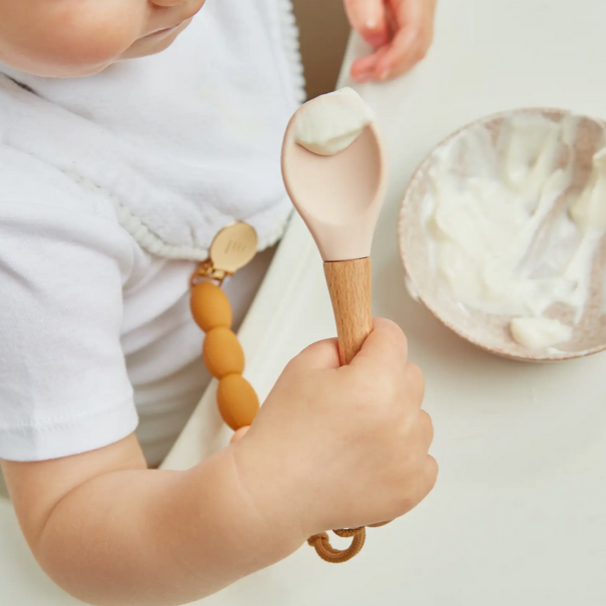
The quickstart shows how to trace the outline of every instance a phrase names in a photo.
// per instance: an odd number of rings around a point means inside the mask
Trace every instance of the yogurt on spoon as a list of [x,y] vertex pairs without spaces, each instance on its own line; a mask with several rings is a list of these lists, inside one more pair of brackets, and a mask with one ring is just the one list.
[[308,102],[298,110],[294,134],[295,141],[301,146],[315,154],[328,156],[336,154],[346,149],[358,138],[366,126],[375,121],[375,117],[371,109],[353,89],[347,87],[318,97]]

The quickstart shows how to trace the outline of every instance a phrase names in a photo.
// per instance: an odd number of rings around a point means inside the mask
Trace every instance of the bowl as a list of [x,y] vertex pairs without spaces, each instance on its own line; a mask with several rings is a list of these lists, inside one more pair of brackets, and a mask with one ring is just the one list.
[[525,108],[492,115],[466,125],[437,145],[414,173],[403,197],[398,226],[399,245],[410,295],[424,304],[437,319],[465,340],[493,354],[523,361],[556,361],[589,355],[606,349],[606,153],[602,156],[597,152],[606,147],[606,122],[559,109]]

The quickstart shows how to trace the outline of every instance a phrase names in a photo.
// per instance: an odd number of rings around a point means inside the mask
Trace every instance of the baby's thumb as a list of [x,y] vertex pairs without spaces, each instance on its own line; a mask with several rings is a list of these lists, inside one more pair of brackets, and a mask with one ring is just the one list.
[[295,367],[306,370],[313,370],[334,369],[340,367],[338,347],[336,339],[327,339],[312,344],[306,348],[298,355],[292,359],[289,365]]
[[378,48],[388,42],[389,38],[389,33],[385,9],[384,0],[345,0],[345,9],[350,23],[353,29],[358,32],[363,39],[374,48]]

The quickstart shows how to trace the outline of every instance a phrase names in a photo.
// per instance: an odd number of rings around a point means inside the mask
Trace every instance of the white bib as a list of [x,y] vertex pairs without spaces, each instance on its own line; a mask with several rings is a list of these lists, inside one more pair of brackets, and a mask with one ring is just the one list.
[[121,62],[94,76],[68,80],[48,79],[27,75],[0,64],[0,112],[11,119],[0,121],[0,143],[26,152],[63,171],[86,188],[111,197],[121,224],[147,251],[166,258],[199,260],[207,258],[209,244],[220,229],[235,220],[245,220],[258,231],[260,250],[272,244],[281,236],[290,208],[281,180],[278,160],[285,124],[304,96],[302,69],[298,49],[296,27],[289,0],[210,0],[169,50],[150,57]]

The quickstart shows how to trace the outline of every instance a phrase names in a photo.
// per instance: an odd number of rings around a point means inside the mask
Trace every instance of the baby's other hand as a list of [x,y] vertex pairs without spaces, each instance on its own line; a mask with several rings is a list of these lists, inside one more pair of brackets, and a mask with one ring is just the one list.
[[436,6],[436,0],[344,0],[345,8],[351,25],[374,50],[371,54],[355,61],[352,66],[351,75],[358,83],[373,80],[388,80],[408,71],[425,56],[432,42],[434,17]]
[[402,331],[392,322],[378,319],[362,349],[349,366],[339,368],[338,354],[335,340],[313,344],[288,365],[248,431],[231,446],[239,469],[239,476],[257,508],[276,533],[283,527],[299,529],[301,541],[315,533],[333,528],[354,527],[390,520],[407,512],[420,502],[433,487],[437,473],[436,461],[428,454],[433,435],[432,423],[428,414],[421,409],[424,387],[421,371],[407,360],[407,343]]

